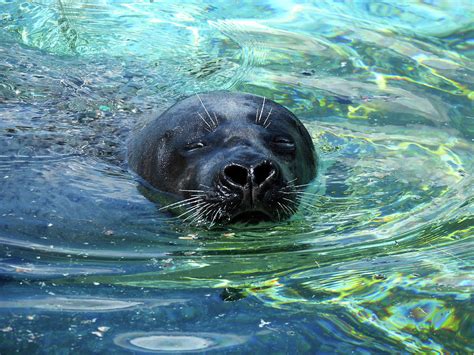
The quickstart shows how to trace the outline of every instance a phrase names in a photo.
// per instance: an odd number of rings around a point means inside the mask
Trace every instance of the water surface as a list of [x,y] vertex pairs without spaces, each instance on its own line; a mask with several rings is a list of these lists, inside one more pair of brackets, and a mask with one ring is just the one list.
[[[191,352],[198,351],[237,353],[272,351],[278,353],[473,352],[474,169],[473,10],[470,1],[442,2],[319,1],[315,2],[264,1],[224,2],[84,1],[0,1],[0,333],[0,352],[65,353]],[[304,122],[313,137],[321,162],[318,178],[309,188],[298,214],[284,222],[198,228],[166,214],[144,197],[140,185],[123,160],[129,130],[186,96],[213,90],[242,91],[264,96],[288,107]]]

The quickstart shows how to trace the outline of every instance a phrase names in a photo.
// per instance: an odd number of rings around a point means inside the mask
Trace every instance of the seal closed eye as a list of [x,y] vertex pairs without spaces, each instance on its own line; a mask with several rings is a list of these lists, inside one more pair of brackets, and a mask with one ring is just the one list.
[[280,220],[287,218],[295,212],[298,204],[297,190],[312,180],[316,176],[317,158],[313,143],[307,130],[295,115],[281,105],[262,97],[244,93],[212,92],[191,96],[177,103],[132,136],[128,148],[128,161],[131,168],[157,190],[171,195],[178,201],[166,206],[169,210],[182,212],[180,216],[193,223],[208,221],[212,223],[241,221]]

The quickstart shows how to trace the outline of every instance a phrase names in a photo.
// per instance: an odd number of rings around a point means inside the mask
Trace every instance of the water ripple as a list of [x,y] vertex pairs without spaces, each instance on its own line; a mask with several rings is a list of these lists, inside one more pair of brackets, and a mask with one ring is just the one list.
[[134,332],[119,335],[114,340],[116,344],[132,351],[141,351],[157,353],[165,352],[168,353],[183,353],[201,351],[208,351],[237,346],[246,342],[248,337],[239,336],[230,334],[208,333],[186,333],[142,332]]
[[[118,326],[109,333],[94,334],[106,347],[114,344],[136,352],[183,352],[240,349],[250,338],[227,331],[211,333],[191,331],[176,319],[199,323],[196,313],[204,303],[218,313],[203,320],[212,330],[227,313],[239,327],[250,323],[247,334],[304,352],[427,351],[469,352],[471,306],[474,217],[474,153],[472,44],[469,35],[473,7],[461,0],[455,7],[442,3],[393,4],[371,1],[352,3],[325,0],[310,5],[287,2],[241,3],[238,16],[221,5],[191,1],[185,5],[160,2],[41,1],[20,3],[0,0],[0,245],[0,280],[13,293],[1,301],[1,309],[77,312],[88,318],[88,312],[131,310],[126,322],[112,316],[106,319]],[[126,142],[131,131],[182,98],[196,92],[227,89],[249,92],[271,98],[295,112],[306,124],[320,156],[318,178],[306,191],[298,214],[283,222],[197,228],[163,212],[149,200],[125,162]],[[190,298],[189,309],[164,302],[160,318],[168,323],[159,330],[142,293],[157,291],[195,295],[198,289],[206,294]],[[1,330],[2,342],[16,349],[22,334],[28,344],[48,335],[28,332],[35,315],[19,316],[6,325]],[[84,296],[28,297],[15,293],[47,281],[49,290],[66,291],[71,287],[81,288]],[[112,298],[106,293],[113,289],[122,294],[139,293],[138,298]],[[101,352],[99,343],[89,343]]]

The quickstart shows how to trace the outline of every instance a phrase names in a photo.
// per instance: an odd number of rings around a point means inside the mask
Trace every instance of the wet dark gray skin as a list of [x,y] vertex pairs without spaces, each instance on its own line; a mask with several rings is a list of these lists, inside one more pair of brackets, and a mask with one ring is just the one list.
[[192,223],[224,223],[240,221],[282,220],[294,214],[298,205],[298,192],[316,176],[317,158],[310,135],[296,116],[284,107],[268,99],[250,94],[223,92],[212,92],[192,96],[177,103],[157,118],[152,120],[141,130],[133,135],[129,143],[128,160],[131,168],[156,189],[173,195],[177,201],[167,207],[172,211],[178,211],[182,218]]

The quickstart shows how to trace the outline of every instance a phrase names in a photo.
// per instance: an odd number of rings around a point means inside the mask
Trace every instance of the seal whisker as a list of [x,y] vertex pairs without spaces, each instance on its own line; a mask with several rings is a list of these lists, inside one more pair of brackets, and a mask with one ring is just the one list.
[[298,179],[296,178],[291,180],[290,180],[283,186],[281,190],[282,190],[282,192],[286,191],[290,189],[294,189],[294,182]]
[[297,177],[293,179],[288,181],[287,184],[289,185],[293,185],[293,184],[298,178]]
[[186,217],[183,221],[184,222],[190,219],[192,219],[189,221],[189,225],[193,224],[197,219],[202,218],[202,217],[204,213],[207,209],[212,208],[213,204],[206,202],[204,205],[200,206],[200,208],[192,214]]
[[179,191],[184,192],[197,192],[206,193],[209,192],[204,190],[188,189],[179,189]]
[[164,210],[172,207],[175,208],[178,206],[195,203],[198,200],[202,198],[200,197],[192,197],[187,199],[178,201],[164,206],[158,209],[160,210]]
[[288,214],[287,210],[286,212],[283,206],[280,202],[277,202],[277,203],[281,209],[283,215],[284,215]]
[[281,220],[281,216],[279,211],[279,207],[278,209],[277,207],[275,211],[277,212],[278,220]]
[[200,223],[207,225],[211,224],[210,223],[209,218],[208,219],[209,214],[213,212],[215,205],[216,204],[210,203],[209,204],[201,209],[199,214],[194,217],[189,223],[190,224],[194,223],[196,220]]
[[261,120],[262,115],[264,110],[265,102],[266,99],[264,95],[263,100],[262,106],[257,122],[258,124]]
[[209,202],[209,204],[203,211],[203,217],[207,218],[209,215],[213,213],[215,206],[216,208],[216,203],[214,202]]
[[289,213],[289,215],[295,214],[297,212],[289,206],[285,204],[282,205],[287,209],[287,210]]
[[212,118],[204,104],[199,95],[199,94],[196,93],[196,95],[198,98],[207,115],[215,127],[216,126],[216,122],[215,124]]
[[178,218],[190,213],[196,210],[197,209],[198,209],[204,204],[206,203],[204,201],[188,209],[184,212],[178,216]]
[[299,185],[294,185],[293,187],[297,188],[301,187],[305,187],[313,184],[301,184]]
[[318,209],[314,206],[310,204],[306,204],[302,203],[301,205],[303,209],[304,209],[313,213],[316,212],[318,212]]
[[286,214],[287,212],[283,204],[279,202],[276,203],[281,207],[283,213],[284,210]]
[[199,213],[196,213],[193,219],[189,221],[189,225],[192,225],[196,223],[196,225],[198,225],[206,221],[206,220],[202,218],[203,216],[203,209],[202,209],[197,212]]
[[201,212],[199,209],[198,211],[196,211],[190,215],[188,216],[184,219],[183,218],[183,222],[186,222],[188,219],[193,218],[189,223],[188,221],[188,225],[191,225],[194,220]]
[[293,215],[297,213],[297,208],[294,206],[287,206],[292,213]]
[[266,129],[270,126],[272,122],[271,121],[265,126],[263,127]]
[[266,125],[269,118],[272,112],[273,107],[271,107],[266,118],[263,123],[263,126],[266,128],[268,128],[264,126]]
[[283,199],[291,203],[295,204],[297,203],[301,205],[307,209],[314,211],[316,210],[315,207],[316,206],[311,205],[309,202],[301,200],[301,199],[298,201],[294,201],[283,197]]
[[203,193],[199,194],[193,194],[190,196],[194,197],[198,197],[203,198],[209,196],[206,194]]
[[317,197],[318,195],[318,194],[310,192],[300,191],[296,191],[295,190],[294,195],[300,198],[304,198],[313,199]]
[[202,211],[202,209],[199,209],[193,213],[185,218],[184,220],[183,218],[183,222],[185,222],[190,219],[192,219],[187,223],[190,225],[201,215]]
[[289,203],[285,204],[285,205],[290,212],[290,214],[296,214],[297,212],[297,208],[295,204],[295,201],[291,201],[291,206]]
[[286,194],[303,195],[311,196],[313,197],[318,195],[316,193],[312,193],[303,191],[281,191],[281,193]]
[[218,214],[221,213],[222,209],[219,207],[216,211],[211,221],[209,228],[211,228],[214,224],[215,221]]
[[208,202],[206,202],[202,205],[201,205],[199,209],[194,214],[187,217],[186,217],[185,221],[186,220],[193,217],[194,216],[196,216],[196,218],[199,218],[200,215],[201,217],[204,212],[205,211],[211,207],[212,207],[212,203]]
[[178,216],[178,217],[182,217],[190,213],[196,212],[195,211],[200,209],[206,203],[203,201],[196,205],[189,208]]
[[296,214],[296,210],[291,206],[288,204],[286,204],[282,203],[282,205],[286,208],[290,215]]
[[213,210],[214,204],[210,204],[207,208],[205,208],[202,212],[201,218],[207,222],[205,223],[210,223],[208,219],[209,214],[211,214]]
[[288,217],[288,212],[285,208],[284,210],[284,207],[281,203],[280,206],[282,213],[284,219],[287,215]]
[[209,130],[207,131],[212,132],[212,127],[204,118],[198,111],[197,114],[201,119],[207,126],[208,128],[205,129],[207,130]]
[[[201,201],[201,198],[200,197],[195,200],[191,201],[188,201],[184,203],[173,206],[167,206],[166,209],[178,209],[189,205],[193,205],[199,202],[200,199]],[[159,210],[164,210],[164,208],[160,208]]]
[[212,215],[212,217],[209,227],[210,228],[214,225],[217,217],[219,213],[222,213],[222,206],[217,205],[219,204],[215,204],[211,207],[216,207],[216,209],[212,209],[206,214],[206,218],[210,219]]

